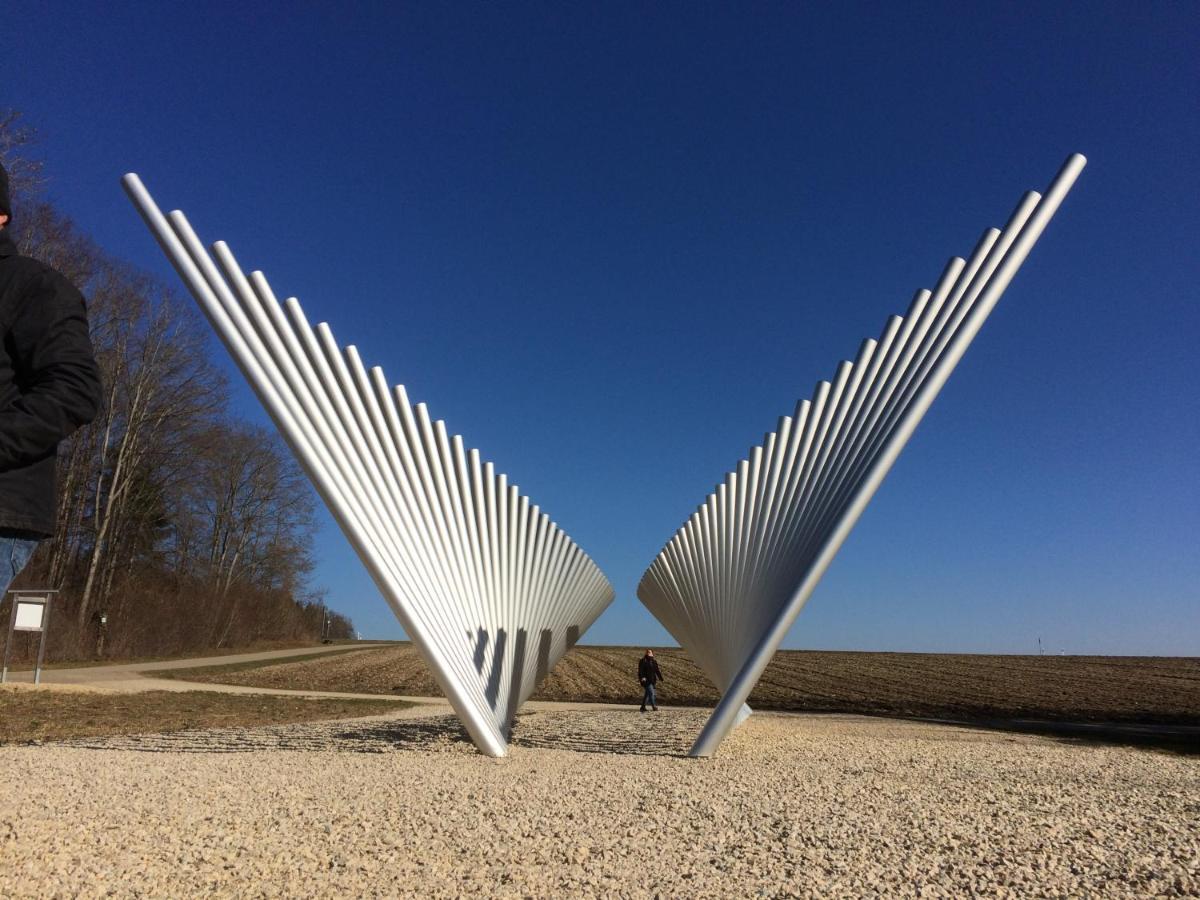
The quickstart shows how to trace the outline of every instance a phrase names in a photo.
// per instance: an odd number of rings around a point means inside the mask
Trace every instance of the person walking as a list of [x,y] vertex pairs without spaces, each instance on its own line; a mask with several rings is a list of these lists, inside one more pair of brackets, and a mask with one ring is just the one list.
[[0,165],[0,599],[30,558],[39,542],[54,533],[57,443],[94,418],[101,401],[101,383],[90,340],[83,296],[56,270],[18,253],[9,225],[13,214],[7,172]]
[[644,714],[648,702],[653,711],[659,711],[656,702],[656,684],[664,680],[660,668],[652,650],[647,649],[638,666],[638,677],[644,691],[640,711]]

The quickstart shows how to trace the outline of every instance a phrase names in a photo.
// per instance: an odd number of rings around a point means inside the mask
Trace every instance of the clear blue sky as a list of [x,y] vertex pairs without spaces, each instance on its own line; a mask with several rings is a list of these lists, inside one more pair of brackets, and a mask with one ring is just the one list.
[[[6,11],[0,105],[20,108],[42,132],[53,198],[113,252],[174,279],[119,187],[119,175],[136,169],[164,206],[184,208],[205,240],[228,239],[246,267],[262,267],[281,295],[292,294],[486,454],[585,547],[614,583],[618,598],[584,640],[622,644],[668,641],[633,593],[644,567],[715,482],[820,379],[937,276],[949,256],[968,252],[985,225],[1001,225],[1024,189],[1044,187],[1070,151],[1087,154],[1090,165],[912,441],[795,626],[786,647],[1031,652],[1039,636],[1051,652],[1200,654],[1200,393],[1198,389],[1200,184],[1200,7],[1194,4],[1097,4],[618,4],[22,3]],[[323,517],[316,579],[369,637],[398,637],[400,629],[335,526]],[[265,421],[250,393],[239,388],[238,410]]]

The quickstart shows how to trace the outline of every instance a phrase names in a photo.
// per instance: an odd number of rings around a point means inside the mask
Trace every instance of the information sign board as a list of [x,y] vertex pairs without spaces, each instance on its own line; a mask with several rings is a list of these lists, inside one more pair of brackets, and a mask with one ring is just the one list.
[[44,616],[46,608],[45,598],[21,598],[16,601],[16,612],[13,630],[18,631],[37,632],[43,630]]

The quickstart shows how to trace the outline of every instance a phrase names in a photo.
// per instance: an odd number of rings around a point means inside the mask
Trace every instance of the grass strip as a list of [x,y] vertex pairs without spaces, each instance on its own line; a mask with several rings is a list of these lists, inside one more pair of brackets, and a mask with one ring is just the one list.
[[73,738],[233,727],[247,727],[363,717],[398,711],[412,705],[400,701],[328,698],[316,699],[276,695],[228,694],[201,691],[179,692],[158,691],[130,694],[0,688],[0,744],[39,742]]

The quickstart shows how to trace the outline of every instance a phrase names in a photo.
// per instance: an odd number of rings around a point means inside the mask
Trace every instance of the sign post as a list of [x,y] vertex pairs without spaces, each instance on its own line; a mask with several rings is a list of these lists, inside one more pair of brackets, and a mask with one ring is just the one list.
[[34,684],[39,684],[45,649],[50,603],[55,590],[16,590],[11,592],[12,602],[8,632],[6,638],[3,666],[0,670],[0,684],[6,681],[14,634],[18,632],[40,632],[39,648],[35,667]]

